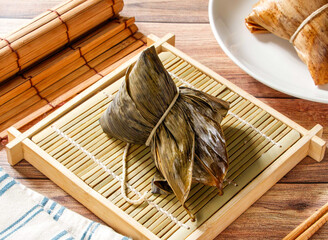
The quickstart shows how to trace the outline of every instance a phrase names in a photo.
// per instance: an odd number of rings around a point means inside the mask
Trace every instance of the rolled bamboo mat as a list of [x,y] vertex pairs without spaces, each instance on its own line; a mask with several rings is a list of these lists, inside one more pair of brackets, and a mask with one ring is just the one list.
[[[77,79],[68,83],[65,88],[70,90],[61,94],[55,91],[47,97],[52,100],[49,103],[45,100],[38,98],[34,97],[28,100],[30,102],[34,102],[34,104],[25,108],[23,111],[21,107],[13,109],[9,112],[12,117],[5,122],[0,124],[0,129],[6,129],[11,126],[18,128],[24,127],[29,123],[41,116],[46,116],[45,114],[61,105],[66,101],[82,91],[86,88],[103,77],[97,74],[92,74],[88,73],[91,75],[85,74],[83,76],[84,80],[85,81],[81,82]],[[138,41],[133,44],[131,44],[128,48],[124,49],[118,54],[104,62],[105,68],[98,73],[105,75],[112,71],[121,64],[134,56],[147,47],[140,41]],[[0,136],[5,137],[7,132],[5,130],[0,133]],[[147,40],[143,35],[142,40],[143,41]],[[106,65],[111,63],[112,65]]]
[[122,10],[124,5],[122,0],[70,0],[58,6],[35,18],[31,23],[12,33],[7,37],[0,39],[0,82],[4,81],[10,77],[22,71],[33,64],[37,62],[66,45],[70,45],[75,40],[95,27],[116,15]]
[[[111,38],[113,45],[111,48],[107,48],[108,44],[102,44],[98,46],[106,45],[102,49],[96,48],[86,53],[87,58],[83,55],[79,56],[76,60],[71,63],[59,68],[55,72],[39,82],[35,85],[31,85],[31,77],[27,81],[31,86],[17,96],[13,95],[13,98],[1,105],[0,110],[1,117],[0,122],[0,137],[6,136],[5,129],[13,125],[18,128],[22,127],[30,121],[38,117],[62,102],[72,97],[86,88],[113,70],[112,64],[145,45],[145,37],[137,31],[136,25],[131,25],[132,33],[126,29],[122,31],[117,35]],[[80,53],[79,48],[76,51]],[[72,54],[76,53],[72,50]]]
[[[0,140],[6,136],[6,129],[11,126],[18,128],[28,125],[32,121],[38,119],[59,106],[113,70],[120,64],[141,51],[146,45],[146,38],[139,32],[137,27],[134,23],[136,19],[117,16],[100,24],[87,33],[83,33],[75,40],[73,40],[59,51],[53,50],[44,50],[44,52],[49,51],[48,57],[43,59],[43,61],[36,64],[32,67],[22,71],[4,82],[0,83]],[[38,27],[43,26],[46,15],[49,22],[56,20],[49,11],[34,20],[30,28],[24,28],[9,35],[14,36],[10,40],[20,39],[25,36],[22,31],[28,32],[28,30],[38,31]],[[81,1],[72,0],[57,7],[57,9],[66,10],[70,7],[77,7],[88,1]],[[0,44],[0,52],[8,46]],[[107,1],[91,1],[96,5],[102,2],[109,2]]]
[[83,54],[89,54],[96,55],[100,48],[105,48],[106,43],[113,44],[112,40],[113,36],[122,38],[121,31],[125,30],[125,38],[128,31],[135,31],[136,25],[132,26],[134,22],[134,18],[124,18],[120,17],[110,22],[89,35],[84,39],[82,39],[75,44],[67,48],[55,55],[47,59],[35,67],[23,73],[19,76],[12,79],[0,89],[0,106],[22,93],[28,89],[42,81],[47,81],[49,77],[61,69],[60,74],[64,74],[70,64],[73,65],[71,69],[75,69],[75,65],[74,61],[80,60],[80,66],[84,64],[80,57],[79,48]]

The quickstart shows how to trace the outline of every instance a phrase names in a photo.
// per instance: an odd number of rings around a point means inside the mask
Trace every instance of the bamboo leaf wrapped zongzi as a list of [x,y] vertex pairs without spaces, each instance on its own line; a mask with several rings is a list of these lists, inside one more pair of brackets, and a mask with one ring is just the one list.
[[123,83],[119,91],[101,118],[100,123],[105,133],[128,143],[143,144],[149,145],[151,150],[151,156],[156,166],[157,170],[152,181],[152,193],[167,194],[173,192],[192,218],[194,218],[185,205],[193,182],[197,182],[211,186],[216,186],[222,195],[223,183],[228,167],[228,160],[224,135],[220,124],[227,112],[229,107],[228,103],[200,91],[184,87],[178,89],[158,57],[155,48],[151,47],[143,52],[136,63],[128,69]]
[[247,16],[245,20],[247,28],[253,33],[263,33],[270,32],[282,38],[289,40],[294,46],[301,60],[307,65],[309,70],[316,85],[324,84],[328,83],[328,0],[314,0],[310,1],[306,0],[261,0],[256,4],[255,4],[251,13]]

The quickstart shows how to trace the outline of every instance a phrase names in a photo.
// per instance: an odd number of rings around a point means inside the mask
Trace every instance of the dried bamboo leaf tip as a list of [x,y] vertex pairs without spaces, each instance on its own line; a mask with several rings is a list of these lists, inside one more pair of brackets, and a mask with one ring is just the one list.
[[153,46],[143,51],[136,63],[128,68],[125,76],[125,80],[121,86],[119,91],[100,119],[100,124],[104,132],[110,136],[131,144],[145,144],[150,146],[152,159],[154,160],[157,170],[152,181],[152,194],[168,194],[173,192],[193,221],[195,218],[185,205],[192,183],[196,182],[217,187],[221,196],[223,184],[228,168],[228,159],[225,138],[220,123],[227,113],[230,105],[224,101],[198,90],[186,87],[177,88],[169,73],[165,69]]

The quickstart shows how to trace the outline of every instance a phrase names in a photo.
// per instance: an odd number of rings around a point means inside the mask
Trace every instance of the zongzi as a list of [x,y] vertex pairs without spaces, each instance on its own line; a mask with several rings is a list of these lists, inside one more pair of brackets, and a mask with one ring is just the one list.
[[307,65],[309,70],[316,85],[328,83],[328,0],[314,0],[310,1],[306,0],[261,0],[256,4],[255,4],[251,13],[247,16],[245,20],[247,28],[253,33],[261,33],[270,32],[282,38],[289,40],[294,46],[301,60]]
[[151,150],[151,156],[156,166],[157,170],[152,181],[152,193],[167,194],[173,192],[192,218],[194,218],[185,205],[192,183],[197,182],[217,188],[222,195],[223,183],[228,167],[228,160],[224,135],[220,123],[228,111],[229,103],[197,90],[185,87],[177,88],[175,84],[161,62],[154,47],[144,50],[134,65],[129,67],[125,76],[125,81],[101,118],[100,123],[105,133],[128,143],[149,145]]

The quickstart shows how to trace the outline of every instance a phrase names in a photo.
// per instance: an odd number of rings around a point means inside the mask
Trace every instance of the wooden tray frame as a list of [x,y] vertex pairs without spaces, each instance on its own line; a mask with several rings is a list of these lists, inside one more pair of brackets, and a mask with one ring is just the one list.
[[[115,70],[97,82],[44,119],[23,133],[12,127],[8,130],[9,142],[6,146],[9,164],[14,165],[23,159],[25,159],[68,193],[89,209],[114,229],[122,233],[135,239],[160,239],[139,223],[116,206],[89,187],[80,179],[40,148],[31,140],[32,136],[48,126],[102,89],[114,82],[123,76],[128,66],[136,61],[139,55],[138,55],[121,65]],[[212,78],[218,81],[251,102],[265,110],[274,117],[283,122],[300,133],[302,137],[290,148],[275,161],[218,211],[213,215],[197,229],[190,234],[186,239],[190,240],[195,239],[211,239],[215,237],[227,227],[278,181],[305,157],[309,156],[317,161],[321,161],[324,155],[326,143],[321,137],[323,129],[321,125],[317,125],[309,131],[241,89],[208,68],[199,63],[174,47],[175,37],[173,34],[168,34],[161,39],[153,35],[148,36],[148,45],[154,45],[158,52],[165,51],[169,51],[191,64]]]

